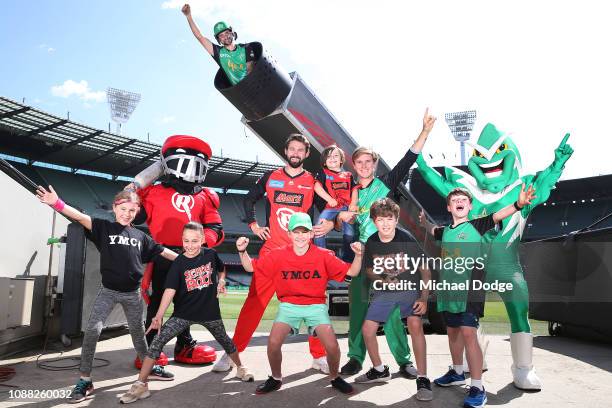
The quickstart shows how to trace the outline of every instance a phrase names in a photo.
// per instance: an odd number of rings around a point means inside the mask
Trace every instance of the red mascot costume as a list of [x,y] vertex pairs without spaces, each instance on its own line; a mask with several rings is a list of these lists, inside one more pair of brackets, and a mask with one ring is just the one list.
[[[146,180],[156,179],[160,168],[159,164],[154,165],[140,173],[135,179],[134,185],[141,200],[141,211],[134,223],[146,222],[155,241],[177,252],[182,253],[182,235],[183,227],[187,222],[194,221],[201,223],[204,228],[206,247],[213,247],[220,244],[224,238],[221,218],[218,211],[219,205],[219,197],[215,192],[202,186],[206,176],[212,152],[210,146],[202,140],[193,136],[175,135],[167,138],[161,149],[161,168],[163,172],[160,184],[145,186],[140,184],[150,184]],[[147,265],[141,287],[148,306],[147,311],[146,326],[147,328],[158,309],[163,294],[165,281],[171,262],[158,256],[153,262]],[[188,329],[177,336],[174,354],[175,361],[187,364],[202,364],[214,362],[216,358],[215,349],[209,346],[198,345]],[[156,331],[151,331],[147,336],[147,343],[151,344]],[[167,358],[162,352],[158,364],[167,364]],[[136,367],[141,366],[138,357],[135,362]],[[152,290],[150,298],[147,294],[150,285]]]

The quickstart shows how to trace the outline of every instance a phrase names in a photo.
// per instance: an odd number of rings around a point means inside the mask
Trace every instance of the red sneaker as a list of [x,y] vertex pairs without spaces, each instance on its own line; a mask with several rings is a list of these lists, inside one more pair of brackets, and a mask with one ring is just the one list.
[[213,363],[216,359],[216,349],[207,345],[200,345],[196,344],[192,346],[190,345],[182,346],[184,347],[178,351],[175,347],[174,361],[181,363],[194,365],[203,364],[208,364]]
[[[168,359],[165,353],[161,352],[161,353],[155,364],[161,366],[166,366],[168,363]],[[142,363],[138,356],[137,356],[134,361],[134,365],[136,369],[140,370],[142,367]]]

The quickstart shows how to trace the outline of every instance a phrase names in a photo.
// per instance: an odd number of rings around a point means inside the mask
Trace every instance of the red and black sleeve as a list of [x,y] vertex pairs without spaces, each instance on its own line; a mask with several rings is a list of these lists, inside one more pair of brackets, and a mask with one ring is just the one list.
[[256,202],[263,198],[266,193],[266,185],[272,171],[268,171],[258,179],[254,186],[249,190],[244,200],[243,204],[245,215],[246,221],[249,225],[256,221],[255,206]]

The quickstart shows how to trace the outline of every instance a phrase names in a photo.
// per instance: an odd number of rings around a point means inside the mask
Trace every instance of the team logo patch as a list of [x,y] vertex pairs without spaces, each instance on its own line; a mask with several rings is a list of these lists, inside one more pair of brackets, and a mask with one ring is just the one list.
[[304,199],[304,195],[299,193],[292,193],[281,191],[274,191],[274,203],[288,206],[301,207]]
[[294,212],[292,209],[288,208],[279,208],[276,212],[277,220],[278,224],[283,230],[288,231],[288,226],[289,220],[291,216]]
[[327,175],[326,173],[326,179],[329,180],[334,180],[334,176],[332,175]]
[[191,220],[191,209],[193,209],[195,202],[193,196],[189,195],[182,195],[177,192],[172,195],[171,200],[172,204],[176,211],[181,212],[187,213],[187,214]]
[[347,181],[346,183],[345,181],[343,182],[332,182],[331,185],[332,189],[335,190],[347,190],[349,189],[349,185]]
[[268,183],[268,186],[272,188],[283,188],[284,186],[284,181],[280,180],[276,180],[270,179]]

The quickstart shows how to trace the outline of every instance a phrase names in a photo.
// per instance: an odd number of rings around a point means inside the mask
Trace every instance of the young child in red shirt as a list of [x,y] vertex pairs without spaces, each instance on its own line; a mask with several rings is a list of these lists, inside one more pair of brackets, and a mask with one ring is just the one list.
[[305,213],[296,212],[291,216],[288,226],[288,234],[292,244],[272,251],[256,260],[252,260],[246,251],[249,241],[247,237],[241,237],[235,242],[245,271],[252,272],[255,266],[274,281],[277,296],[280,301],[279,310],[268,339],[267,353],[272,372],[267,381],[257,387],[257,395],[279,390],[282,384],[281,365],[282,358],[281,347],[286,337],[291,333],[298,334],[302,321],[307,325],[309,333],[318,336],[326,351],[332,386],[342,392],[349,394],[353,392],[353,387],[338,376],[340,354],[339,347],[328,313],[326,302],[326,289],[329,280],[343,281],[346,276],[358,276],[361,266],[362,249],[360,243],[354,243],[351,247],[355,254],[353,263],[349,264],[336,257],[332,251],[311,245],[313,235],[311,218]]
[[[345,154],[337,145],[332,145],[325,148],[321,154],[321,160],[322,170],[315,177],[315,192],[327,202],[325,208],[320,212],[317,225],[321,219],[334,220],[340,211],[350,211],[354,212],[358,211],[358,188],[351,172],[342,170],[345,162]],[[347,222],[342,222],[343,246],[344,252],[349,252],[349,245],[353,242],[354,232],[353,225]],[[320,247],[326,248],[326,239],[323,235],[322,237],[314,238],[314,244]],[[350,262],[350,253],[344,253],[342,259]],[[327,200],[324,193],[328,193],[333,200]]]

